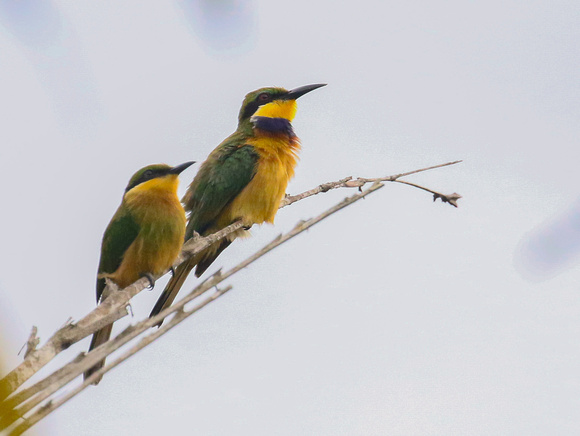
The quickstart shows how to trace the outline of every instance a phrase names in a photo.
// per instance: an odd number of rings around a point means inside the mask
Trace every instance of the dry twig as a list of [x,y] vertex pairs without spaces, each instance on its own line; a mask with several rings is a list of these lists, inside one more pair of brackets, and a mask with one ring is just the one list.
[[25,405],[16,412],[21,416],[35,407],[47,397],[78,376],[104,357],[152,327],[171,313],[178,312],[169,322],[158,330],[146,336],[136,345],[114,361],[98,371],[80,385],[60,398],[48,402],[37,410],[14,429],[12,434],[17,435],[21,433],[89,386],[92,381],[119,364],[197,311],[230,290],[231,286],[217,291],[192,309],[187,312],[184,308],[185,304],[216,286],[223,281],[263,256],[276,247],[280,245],[336,212],[385,186],[377,181],[370,188],[346,199],[314,218],[299,223],[289,232],[276,238],[256,253],[226,272],[222,273],[218,271],[207,280],[197,287],[185,297],[156,316],[145,320],[127,329],[115,338],[95,349],[74,365],[70,367],[68,373],[63,375],[63,383],[54,383],[49,388],[51,394],[44,394],[42,399]]
[[[20,417],[35,409],[24,421],[14,428],[12,434],[20,434],[34,424],[80,392],[95,379],[119,364],[197,311],[229,290],[231,286],[217,291],[187,312],[184,308],[185,304],[206,292],[271,250],[325,218],[382,187],[385,181],[404,183],[425,190],[456,207],[456,201],[461,197],[457,194],[446,195],[399,179],[412,174],[458,163],[458,161],[381,178],[371,179],[348,177],[335,182],[329,182],[295,196],[287,196],[281,204],[281,208],[308,197],[340,187],[361,187],[368,183],[374,183],[370,188],[346,199],[315,218],[301,222],[288,233],[277,238],[254,255],[222,274],[218,272],[203,282],[182,299],[156,316],[130,326],[114,338],[87,354],[82,353],[62,368],[28,388],[15,393],[20,386],[60,352],[104,326],[126,315],[125,307],[133,296],[148,286],[148,279],[142,279],[121,291],[114,292],[94,310],[78,322],[66,325],[54,334],[40,349],[36,350],[36,331],[31,337],[24,362],[0,381],[0,392],[5,393],[2,399],[9,398],[0,405],[3,410],[11,410],[0,418],[0,429],[6,428]],[[102,359],[129,342],[172,313],[176,313],[172,319],[158,330],[145,336],[134,346],[62,397],[53,400],[53,394]],[[208,237],[196,236],[186,243],[176,265],[242,227],[242,222],[237,222]]]

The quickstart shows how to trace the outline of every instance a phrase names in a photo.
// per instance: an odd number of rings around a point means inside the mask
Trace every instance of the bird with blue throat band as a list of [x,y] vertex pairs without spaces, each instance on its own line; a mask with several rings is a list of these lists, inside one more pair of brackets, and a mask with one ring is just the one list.
[[[186,229],[185,240],[189,239],[197,233],[203,236],[214,233],[241,219],[246,228],[265,222],[272,223],[285,193],[289,180],[293,177],[300,147],[300,142],[294,131],[291,123],[295,116],[297,108],[296,100],[307,93],[321,87],[326,84],[313,84],[289,90],[277,87],[261,88],[246,95],[239,113],[237,130],[212,151],[200,168],[182,200],[189,217]],[[154,316],[171,305],[191,270],[196,267],[195,275],[199,277],[232,242],[235,238],[247,235],[247,230],[242,229],[194,256],[179,266],[155,305],[150,316]]]

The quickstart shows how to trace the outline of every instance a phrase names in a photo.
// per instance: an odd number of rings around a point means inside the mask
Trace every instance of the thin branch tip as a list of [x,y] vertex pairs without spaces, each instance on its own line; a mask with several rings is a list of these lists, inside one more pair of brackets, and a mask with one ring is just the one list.
[[443,203],[448,203],[456,208],[458,207],[457,201],[463,197],[459,194],[455,193],[449,195],[445,195],[438,193],[434,193],[433,195],[433,199],[434,203],[437,199],[441,199]]

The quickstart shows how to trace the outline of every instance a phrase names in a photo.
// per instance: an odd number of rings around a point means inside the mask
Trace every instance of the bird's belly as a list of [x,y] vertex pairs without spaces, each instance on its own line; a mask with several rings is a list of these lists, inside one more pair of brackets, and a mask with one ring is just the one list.
[[161,274],[171,267],[172,263],[180,252],[183,239],[183,235],[176,234],[175,236],[160,243],[147,242],[144,238],[138,237],[129,248],[125,254],[122,263],[115,273],[109,275],[120,288],[124,288],[139,279],[143,274],[148,273],[153,275],[157,275]]
[[259,162],[258,169],[254,177],[229,206],[226,215],[225,226],[237,219],[241,219],[249,225],[258,224],[265,222],[272,223],[276,214],[281,200],[285,194],[288,183],[293,171],[289,173],[288,169],[282,163],[279,159],[264,159]]
[[[152,219],[148,219],[142,224],[139,234],[127,250],[119,267],[114,273],[108,275],[121,289],[138,280],[145,272],[154,275],[161,274],[170,268],[181,250],[185,232],[185,214],[176,199],[175,204],[166,204],[158,208],[151,208],[149,212],[156,216]],[[156,218],[163,217],[163,219]]]

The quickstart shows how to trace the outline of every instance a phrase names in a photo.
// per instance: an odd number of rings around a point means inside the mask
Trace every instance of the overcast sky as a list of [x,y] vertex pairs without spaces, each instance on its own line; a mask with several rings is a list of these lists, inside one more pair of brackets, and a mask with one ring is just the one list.
[[[0,183],[4,205],[0,229],[0,327],[6,367],[19,363],[17,353],[35,324],[44,341],[70,317],[78,320],[95,306],[94,284],[102,234],[119,203],[128,178],[141,166],[162,161],[172,165],[194,159],[199,162],[235,128],[238,110],[245,93],[263,86],[295,87],[320,82],[329,84],[300,99],[294,126],[304,148],[289,194],[347,176],[379,177],[463,158],[462,164],[417,175],[408,179],[446,193],[462,194],[458,209],[432,201],[427,193],[402,185],[390,185],[281,247],[228,281],[234,289],[118,368],[38,425],[34,435],[138,435],[179,434],[214,435],[407,435],[574,434],[580,432],[580,257],[580,201],[578,178],[580,123],[580,4],[576,1],[358,1],[137,1],[111,2],[23,0],[0,3]],[[298,203],[280,212],[274,225],[252,229],[253,238],[234,243],[209,270],[233,265],[300,220],[312,217],[352,192],[339,190]],[[132,308],[139,317],[147,316],[164,283],[134,299]],[[181,194],[198,169],[198,164],[181,174]],[[88,347],[88,339],[63,354],[66,361]]]

